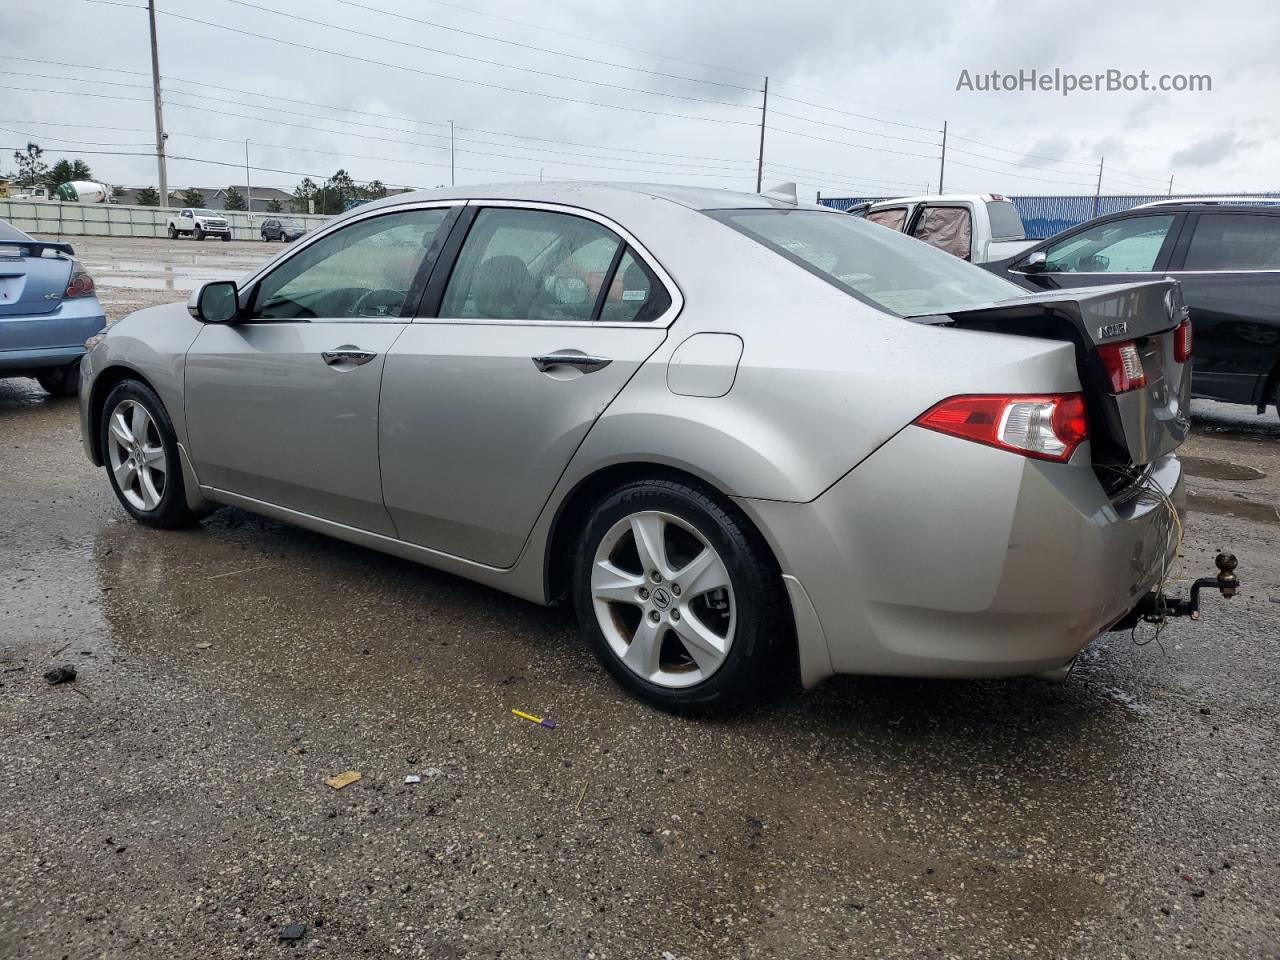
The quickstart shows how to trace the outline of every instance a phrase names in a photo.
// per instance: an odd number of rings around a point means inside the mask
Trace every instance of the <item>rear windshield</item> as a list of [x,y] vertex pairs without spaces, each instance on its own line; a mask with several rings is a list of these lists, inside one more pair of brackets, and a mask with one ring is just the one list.
[[988,201],[986,205],[990,221],[992,240],[1020,240],[1025,238],[1025,228],[1016,207],[1012,202],[1005,200],[999,201]]
[[30,241],[32,238],[5,221],[0,220],[0,243],[10,243],[26,241]]
[[1025,291],[1000,277],[908,236],[845,214],[805,210],[751,210],[711,211],[711,215],[795,263],[866,302],[903,317],[931,315],[1025,295]]

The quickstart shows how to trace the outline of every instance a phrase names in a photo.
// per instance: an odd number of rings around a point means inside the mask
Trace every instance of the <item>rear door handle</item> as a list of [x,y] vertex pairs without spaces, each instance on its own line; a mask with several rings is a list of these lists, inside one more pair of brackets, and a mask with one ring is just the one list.
[[334,350],[322,352],[321,356],[325,363],[331,366],[344,365],[357,366],[365,364],[375,358],[377,353],[347,348],[339,348]]
[[589,373],[597,371],[606,367],[613,362],[611,358],[605,358],[574,353],[556,353],[556,354],[537,356],[531,358],[536,368],[542,372],[547,372],[555,366],[566,365],[576,367],[584,373]]

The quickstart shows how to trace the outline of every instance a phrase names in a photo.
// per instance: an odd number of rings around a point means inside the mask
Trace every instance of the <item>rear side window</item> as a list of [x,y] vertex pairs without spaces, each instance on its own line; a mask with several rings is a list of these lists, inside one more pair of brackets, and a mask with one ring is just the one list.
[[866,213],[865,218],[870,222],[885,226],[896,231],[902,231],[905,222],[907,210],[903,207],[897,207],[878,210],[873,210]]
[[1263,270],[1280,269],[1280,217],[1240,214],[1201,214],[1185,258],[1184,270]]
[[1045,272],[1151,272],[1174,220],[1173,214],[1135,217],[1108,222],[1086,230],[1048,248]]
[[913,237],[964,260],[970,259],[971,243],[971,216],[968,207],[952,206],[926,206],[916,220],[912,232]]
[[670,295],[645,263],[628,248],[620,260],[616,271],[607,289],[599,317],[599,322],[614,323],[648,322],[662,315],[671,305]]
[[998,201],[986,201],[986,207],[990,221],[992,240],[1020,240],[1025,238],[1025,229],[1019,213],[1016,207],[1012,202],[1005,200]]
[[750,210],[713,211],[710,215],[749,236],[780,255],[865,302],[903,317],[931,315],[1025,295],[1025,291],[996,275],[911,238],[841,214],[806,210]]
[[510,208],[489,208],[479,211],[465,241],[445,291],[439,314],[439,318],[525,320],[564,322],[589,321],[622,243],[618,236],[600,224],[579,216],[547,211]]

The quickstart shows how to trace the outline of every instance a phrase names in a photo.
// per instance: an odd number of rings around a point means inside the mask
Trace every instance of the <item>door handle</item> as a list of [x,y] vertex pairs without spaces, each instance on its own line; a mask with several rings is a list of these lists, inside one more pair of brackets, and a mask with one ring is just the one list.
[[589,373],[597,371],[606,367],[613,362],[611,358],[584,355],[577,353],[556,353],[556,354],[537,356],[531,358],[536,368],[541,372],[547,372],[555,366],[566,365],[576,367],[584,373]]
[[376,357],[377,353],[348,348],[341,348],[333,350],[322,352],[321,356],[324,362],[331,366],[336,366],[341,364],[353,366],[363,365]]

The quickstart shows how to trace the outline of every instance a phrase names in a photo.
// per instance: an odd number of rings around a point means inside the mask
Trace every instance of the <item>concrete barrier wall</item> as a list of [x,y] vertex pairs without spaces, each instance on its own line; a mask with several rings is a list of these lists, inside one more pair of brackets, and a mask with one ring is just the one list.
[[[106,204],[83,204],[67,202],[0,199],[0,218],[29,234],[69,236],[165,237],[169,210],[153,207]],[[259,240],[262,221],[275,216],[287,217],[311,230],[326,222],[328,217],[321,216],[232,211],[215,211],[218,215],[226,218],[231,225],[233,240]]]

